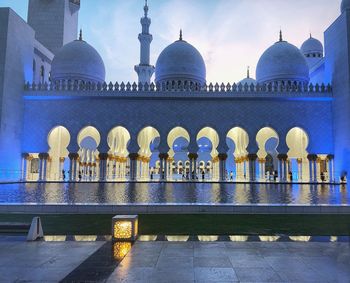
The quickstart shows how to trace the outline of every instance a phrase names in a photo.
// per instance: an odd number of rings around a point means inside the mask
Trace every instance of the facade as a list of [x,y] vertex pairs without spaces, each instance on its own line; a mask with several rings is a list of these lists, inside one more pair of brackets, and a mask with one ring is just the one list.
[[[223,181],[338,182],[341,178],[345,181],[350,168],[350,98],[349,55],[350,1],[343,0],[340,17],[325,31],[325,45],[310,36],[300,49],[284,40],[281,31],[279,40],[264,52],[257,64],[256,81],[251,77],[248,70],[247,77],[240,82],[231,84],[210,83],[206,81],[206,65],[199,51],[184,39],[181,31],[179,39],[163,50],[154,67],[150,61],[151,42],[149,10],[146,3],[141,21],[142,31],[139,35],[140,47],[140,63],[134,68],[140,78],[137,83],[105,83],[105,67],[101,55],[78,34],[77,24],[80,2],[75,0],[29,0],[28,22],[24,21],[9,8],[0,8],[0,126],[0,176],[2,180],[17,179],[32,181],[57,181],[64,180],[105,181],[194,180]],[[53,18],[60,20],[51,23]]]

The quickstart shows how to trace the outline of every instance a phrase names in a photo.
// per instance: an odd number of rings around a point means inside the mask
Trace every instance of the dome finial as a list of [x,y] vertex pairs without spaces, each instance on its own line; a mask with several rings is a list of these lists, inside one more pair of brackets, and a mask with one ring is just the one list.
[[145,0],[144,13],[145,17],[149,16],[148,15],[148,9],[149,11],[148,4],[148,0]]
[[279,41],[282,42],[283,40],[283,36],[282,31],[280,28]]
[[247,66],[247,78],[250,78],[250,66]]
[[180,29],[180,33],[179,40],[182,41],[183,39],[183,34],[182,29]]
[[80,42],[81,41],[83,40],[82,35],[82,29],[80,29],[79,38]]

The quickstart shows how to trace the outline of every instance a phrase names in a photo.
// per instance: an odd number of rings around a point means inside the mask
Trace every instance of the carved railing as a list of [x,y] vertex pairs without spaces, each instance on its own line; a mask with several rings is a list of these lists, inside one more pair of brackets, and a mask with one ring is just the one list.
[[32,84],[28,83],[24,86],[25,91],[82,91],[87,92],[91,91],[106,92],[191,92],[208,93],[212,92],[233,93],[332,93],[332,88],[330,84],[304,84],[300,83],[296,84],[240,84],[242,83],[226,84],[210,83],[200,87],[194,85],[179,83],[169,85],[167,84],[148,84],[124,82],[120,83],[87,83],[80,81],[59,81],[50,84],[46,83]]

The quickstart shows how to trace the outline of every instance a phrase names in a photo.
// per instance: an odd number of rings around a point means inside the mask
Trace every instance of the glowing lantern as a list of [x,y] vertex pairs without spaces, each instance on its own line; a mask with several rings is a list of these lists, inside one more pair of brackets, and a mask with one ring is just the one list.
[[114,241],[134,241],[137,239],[138,233],[138,216],[136,215],[118,215],[112,218],[112,237]]

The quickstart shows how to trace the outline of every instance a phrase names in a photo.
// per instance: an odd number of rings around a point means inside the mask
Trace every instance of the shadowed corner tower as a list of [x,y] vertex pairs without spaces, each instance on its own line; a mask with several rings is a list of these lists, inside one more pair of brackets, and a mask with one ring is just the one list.
[[332,83],[334,100],[333,101],[333,114],[334,136],[335,169],[339,170],[338,174],[343,174],[347,172],[349,178],[350,170],[350,82],[350,0],[343,0],[341,8],[341,14],[338,18],[325,32],[325,45],[326,59],[325,64],[326,82]]
[[55,54],[62,46],[76,39],[78,30],[78,17],[80,6],[80,0],[29,0],[28,15],[28,24],[34,29],[36,33],[35,35],[37,40]]

